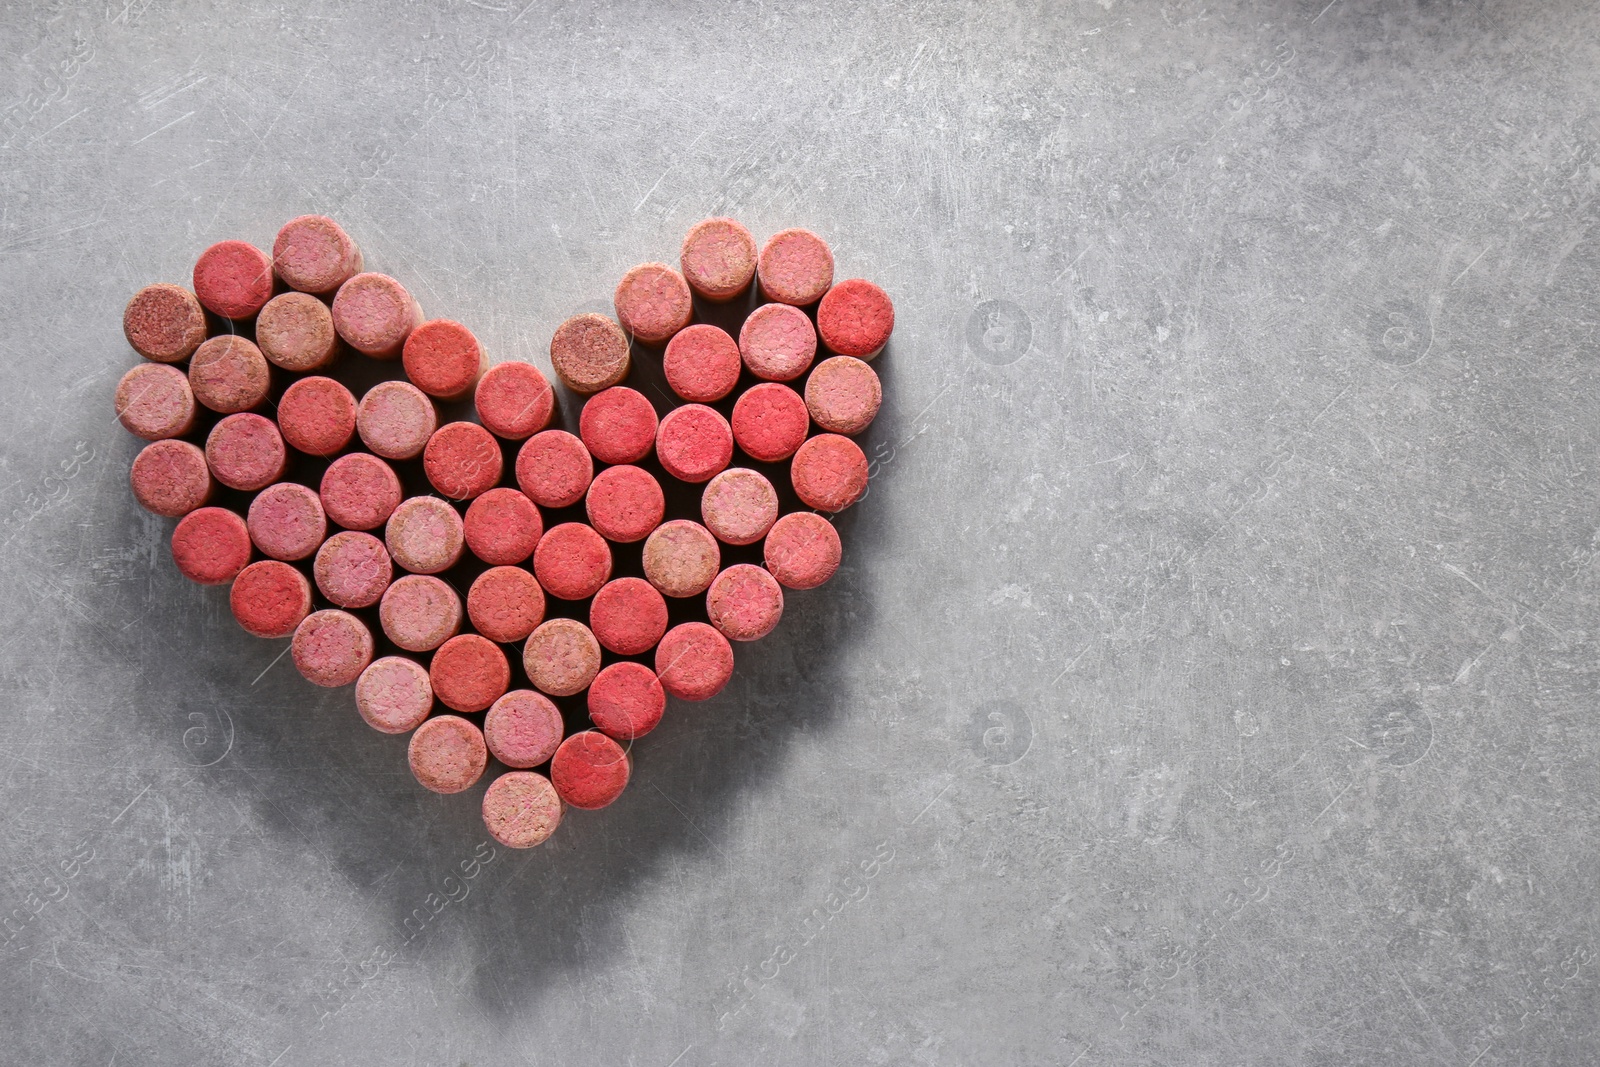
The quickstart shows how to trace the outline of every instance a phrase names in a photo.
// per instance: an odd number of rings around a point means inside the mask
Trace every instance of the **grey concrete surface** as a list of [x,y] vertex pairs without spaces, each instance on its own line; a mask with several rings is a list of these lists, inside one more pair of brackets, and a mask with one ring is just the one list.
[[[0,17],[0,428],[0,688],[0,1061],[70,1065],[907,1064],[1591,1064],[1597,1061],[1600,504],[1599,9],[1579,2],[999,3],[109,3],[9,3]],[[488,848],[473,793],[436,798],[413,784],[400,740],[367,730],[346,691],[319,691],[230,619],[225,592],[185,584],[167,555],[171,523],[141,513],[126,485],[137,443],[113,421],[111,389],[135,358],[119,335],[121,305],[141,284],[184,280],[199,249],[233,235],[265,244],[287,217],[330,212],[433,313],[468,322],[493,356],[546,366],[550,330],[571,312],[601,308],[631,263],[674,256],[684,228],[707,213],[733,213],[760,235],[805,224],[833,241],[842,274],[877,278],[898,300],[869,497],[841,518],[847,565],[829,587],[792,597],[778,633],[738,652],[736,681],[715,701],[670,707],[616,806],[569,817],[552,843],[526,854]]]

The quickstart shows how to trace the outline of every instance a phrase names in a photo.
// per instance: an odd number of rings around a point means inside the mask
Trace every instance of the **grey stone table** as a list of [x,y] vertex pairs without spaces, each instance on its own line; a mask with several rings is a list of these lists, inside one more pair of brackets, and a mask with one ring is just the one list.
[[[1600,454],[1600,11],[1579,3],[672,3],[95,3],[10,4],[0,16],[0,344],[3,348],[0,792],[0,1060],[32,1064],[578,1064],[1590,1064],[1597,1061]],[[557,321],[599,307],[632,262],[674,256],[683,230],[706,214],[736,214],[759,235],[804,224],[833,241],[842,274],[875,277],[898,301],[868,498],[841,518],[847,564],[829,587],[794,596],[774,637],[739,649],[736,681],[715,701],[677,705],[636,750],[635,780],[610,810],[570,815],[550,844],[524,854],[487,846],[474,793],[437,798],[411,781],[403,744],[362,725],[346,691],[319,691],[229,618],[225,592],[188,585],[170,565],[167,522],[141,513],[126,485],[137,442],[114,424],[110,391],[134,358],[119,335],[120,306],[143,283],[184,280],[198,250],[225,236],[265,243],[288,216],[332,213],[434,313],[471,324],[494,357],[542,364]]]

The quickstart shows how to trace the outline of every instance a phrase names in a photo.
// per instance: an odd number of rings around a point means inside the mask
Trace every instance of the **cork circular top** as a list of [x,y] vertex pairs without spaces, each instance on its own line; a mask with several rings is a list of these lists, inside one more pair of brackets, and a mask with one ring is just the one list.
[[316,612],[305,618],[295,630],[291,646],[291,654],[296,667],[307,680],[324,687],[338,687],[354,683],[373,657],[373,640],[370,631],[362,621],[345,611],[329,609]]
[[477,577],[469,589],[467,597],[467,611],[474,627],[485,636],[500,643],[515,643],[525,640],[544,619],[545,601],[543,592],[534,576],[524,568],[513,566],[492,567]]
[[707,610],[710,623],[731,640],[752,641],[767,636],[777,625],[783,613],[783,596],[781,587],[774,577],[763,568],[749,564],[735,564],[722,572],[713,582],[707,594]]
[[423,320],[421,308],[400,282],[385,274],[369,272],[355,275],[340,285],[332,304],[332,317],[336,332],[355,350],[375,358],[392,358],[400,354],[407,337]]
[[791,465],[791,478],[798,496],[807,506],[823,512],[838,512],[859,500],[866,490],[868,475],[867,459],[860,448],[849,438],[835,434],[821,434],[809,439],[796,453]]
[[769,303],[753,311],[741,327],[738,342],[743,362],[756,377],[773,381],[790,381],[805,373],[815,357],[817,346],[816,332],[809,318],[798,308],[782,303]]
[[702,323],[689,326],[673,336],[663,355],[663,370],[669,385],[680,398],[694,403],[711,403],[728,395],[736,386],[742,366],[738,345],[727,332],[714,325]]
[[586,495],[586,512],[595,530],[609,540],[620,543],[629,543],[642,540],[661,523],[665,509],[665,499],[662,489],[654,477],[641,468],[629,465],[608,467],[595,477]]
[[660,420],[656,440],[656,454],[664,469],[675,478],[690,483],[703,483],[726,468],[732,457],[734,442],[732,432],[726,419],[714,409],[700,404],[686,404],[675,409]]
[[325,472],[320,484],[320,494],[327,516],[340,526],[352,530],[373,530],[385,523],[402,500],[402,489],[398,477],[390,466],[381,459],[366,453],[352,453],[335,459]]
[[269,365],[255,343],[237,335],[219,335],[204,342],[192,356],[189,368],[189,379],[196,401],[211,410],[226,414],[254,409],[265,400],[270,384]]
[[756,270],[757,246],[749,230],[732,218],[715,217],[703,220],[691,227],[682,244],[680,256],[683,277],[693,291],[709,301],[727,301],[748,289]]
[[720,692],[731,678],[734,664],[731,645],[721,633],[707,623],[687,622],[671,628],[657,647],[654,660],[656,673],[667,692],[682,699],[694,701],[708,699]]
[[484,724],[485,738],[491,753],[501,762],[512,768],[532,768],[548,762],[561,742],[564,730],[561,712],[546,696],[533,690],[517,689],[506,693],[496,700],[487,713]]
[[419,389],[407,382],[388,381],[375,384],[363,397],[358,407],[357,426],[361,439],[374,454],[390,460],[408,460],[420,455],[438,426],[437,412],[431,400]]
[[437,319],[420,323],[407,337],[403,345],[402,360],[408,379],[428,394],[446,400],[460,399],[472,392],[487,365],[481,346],[473,333],[461,323],[446,319]]
[[580,416],[580,438],[591,454],[602,463],[613,464],[635,463],[649,455],[653,447],[658,421],[654,408],[646,397],[637,391],[623,386],[614,386],[591,396],[585,403]]
[[536,506],[527,496],[515,489],[502,487],[490,489],[473,500],[464,517],[464,536],[469,549],[482,561],[493,566],[517,564],[529,559],[543,533],[542,519]]
[[205,452],[208,464],[217,480],[230,488],[246,491],[257,491],[281,478],[287,467],[287,450],[276,424],[263,416],[251,413],[239,413],[226,416],[213,427],[207,438]]
[[540,506],[555,508],[570,506],[583,498],[593,476],[593,460],[580,439],[564,430],[544,430],[530,437],[519,450],[515,467],[516,480],[523,493]]
[[548,426],[554,407],[554,393],[548,381],[538,368],[529,363],[509,361],[491,366],[479,381],[474,394],[474,401],[481,423],[497,436],[511,440],[522,440]]
[[333,219],[318,215],[306,215],[290,220],[278,232],[273,248],[273,265],[275,273],[291,288],[306,293],[323,294],[332,292],[362,269],[363,257],[356,243]]
[[497,842],[509,848],[522,849],[534,847],[544,842],[555,832],[562,814],[562,802],[552,783],[542,775],[531,771],[512,771],[497,778],[486,791],[481,806],[486,829]]
[[754,459],[764,462],[776,462],[789,458],[805,440],[811,424],[806,403],[791,387],[773,382],[764,382],[754,386],[741,395],[735,404],[730,422],[736,444]]
[[509,664],[504,652],[495,643],[480,635],[468,633],[455,636],[446,641],[434,654],[430,667],[430,678],[435,696],[448,707],[458,712],[473,713],[485,710],[508,689],[510,677]]
[[695,522],[680,519],[667,522],[657,528],[646,540],[643,551],[643,567],[647,580],[664,595],[679,598],[699,595],[707,589],[720,568],[720,547],[716,539],[707,529]]
[[550,351],[552,366],[560,379],[573,391],[582,394],[590,394],[619,383],[626,377],[630,363],[627,335],[617,323],[602,315],[590,313],[574,316],[561,323],[552,336]]
[[592,596],[609,579],[612,569],[612,556],[608,544],[593,528],[581,523],[564,523],[551,528],[541,539],[534,553],[534,572],[542,588],[551,595],[563,600],[581,600]]
[[618,321],[624,329],[643,343],[653,345],[663,344],[691,322],[692,314],[692,300],[690,290],[683,277],[670,266],[660,263],[643,263],[627,271],[615,290],[614,301]]
[[413,730],[426,720],[432,709],[434,701],[427,670],[415,660],[400,656],[388,656],[373,661],[357,678],[355,694],[357,709],[363,720],[375,729],[388,734],[401,734]]
[[178,570],[189,579],[203,585],[225,584],[235,578],[248,564],[251,554],[251,544],[245,520],[234,512],[220,507],[203,507],[186,514],[177,524],[171,537],[171,551]]
[[451,423],[441,427],[431,436],[424,450],[423,459],[424,471],[431,485],[444,496],[454,500],[470,500],[493,488],[500,480],[503,468],[503,458],[498,441],[479,424],[464,421]]
[[168,439],[149,443],[143,447],[131,466],[130,479],[135,497],[143,507],[155,514],[173,518],[180,517],[204,505],[214,492],[214,483],[202,451],[190,442]]
[[793,512],[778,519],[765,539],[763,553],[765,565],[779,583],[791,589],[802,590],[816,588],[830,579],[837,570],[841,560],[842,548],[838,532],[827,519],[813,512]]
[[630,741],[646,735],[659,724],[665,709],[665,690],[653,671],[643,664],[624,660],[607,666],[596,676],[587,693],[587,705],[591,720],[600,731],[619,740]]
[[256,321],[256,341],[266,359],[285,370],[297,373],[320,369],[331,363],[337,352],[337,337],[331,312],[323,302],[305,293],[291,292],[276,296],[263,307]]
[[596,593],[590,607],[590,628],[603,648],[621,655],[640,655],[654,647],[665,633],[668,623],[668,609],[661,593],[645,580],[637,577],[627,576],[610,581]]
[[239,240],[226,240],[209,246],[197,260],[193,272],[193,289],[200,303],[217,315],[232,320],[246,319],[258,313],[272,296],[273,282],[272,262],[265,253],[247,242]]
[[318,494],[306,486],[291,482],[280,482],[267,487],[252,500],[247,513],[247,525],[252,541],[263,554],[275,560],[292,561],[308,558],[319,549],[327,534],[326,517]]
[[881,384],[875,371],[863,360],[849,356],[835,356],[823,361],[811,373],[805,385],[805,406],[813,420],[825,431],[846,435],[854,435],[866,430],[880,409],[882,397]]
[[124,310],[123,321],[124,334],[129,343],[143,358],[162,363],[176,363],[188,358],[206,340],[206,323],[200,301],[188,290],[176,285],[159,283],[141,288],[129,301]]
[[830,351],[867,360],[876,355],[888,341],[894,325],[894,311],[892,303],[883,289],[868,280],[856,278],[843,281],[832,287],[822,299],[817,311],[817,326],[823,342]]
[[329,601],[342,608],[365,608],[379,603],[389,585],[393,572],[389,555],[383,543],[369,533],[342,531],[327,539],[317,551],[313,566],[313,574],[318,588]]
[[437,497],[412,497],[402,502],[388,519],[385,528],[385,542],[396,563],[412,573],[434,574],[448,569],[460,559],[464,546],[464,532],[461,517],[451,505]]
[[412,773],[425,788],[440,794],[454,794],[468,789],[480,779],[487,765],[488,751],[481,732],[472,722],[455,715],[444,714],[428,719],[413,733],[408,746],[408,757]]
[[702,494],[701,511],[705,526],[724,543],[737,546],[752,544],[762,539],[778,517],[779,503],[775,489],[763,475],[746,468],[731,468],[713,478]]
[[583,691],[597,675],[601,662],[601,649],[592,632],[582,623],[572,619],[558,618],[547,620],[535,629],[528,639],[523,652],[524,669],[533,685],[546,694],[559,697],[571,696]]
[[181,370],[165,364],[145,363],[131,368],[120,380],[114,395],[114,409],[121,424],[130,432],[146,440],[162,440],[186,434],[194,425],[196,409],[195,400],[187,378]]
[[459,633],[463,611],[460,597],[448,583],[430,575],[406,574],[393,581],[383,593],[379,605],[379,620],[385,635],[402,650],[418,653],[432,651]]
[[592,810],[602,808],[615,801],[625,788],[630,775],[630,762],[627,754],[618,743],[599,731],[589,730],[574,734],[562,742],[551,762],[551,781],[562,800],[574,807]]
[[758,257],[758,276],[761,293],[768,300],[798,306],[806,306],[820,300],[832,284],[834,264],[832,253],[825,241],[806,229],[791,228],[773,235],[762,248]]
[[311,586],[303,574],[295,568],[277,560],[260,560],[245,567],[234,580],[229,592],[230,608],[235,618],[246,632],[258,637],[276,639],[290,636],[310,613],[312,605]]
[[351,392],[336,380],[323,376],[309,376],[293,382],[278,401],[277,415],[280,431],[290,446],[306,454],[323,457],[335,455],[346,447],[356,431],[357,405]]

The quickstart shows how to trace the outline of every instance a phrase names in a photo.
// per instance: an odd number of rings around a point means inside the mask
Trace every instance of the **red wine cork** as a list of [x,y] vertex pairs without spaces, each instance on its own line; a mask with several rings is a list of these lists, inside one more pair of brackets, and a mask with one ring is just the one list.
[[356,427],[357,405],[353,395],[339,382],[325,376],[311,376],[294,381],[279,400],[277,413],[280,431],[290,446],[306,454],[324,457],[334,455],[344,449],[354,435]]
[[474,394],[475,406],[482,424],[497,436],[511,440],[522,440],[547,427],[554,409],[554,393],[548,381],[538,368],[529,363],[510,361],[491,366],[479,381]]
[[763,568],[749,564],[736,564],[723,571],[712,584],[707,595],[708,618],[713,626],[732,641],[752,641],[764,637],[776,627],[783,613],[783,596],[781,587],[774,577]]
[[747,290],[756,272],[757,246],[751,233],[733,218],[717,217],[701,221],[692,227],[683,241],[680,257],[683,277],[693,291],[707,300],[717,302],[730,300]]
[[653,447],[657,426],[656,412],[647,398],[636,390],[621,386],[614,386],[591,396],[584,404],[580,417],[580,438],[591,454],[602,463],[623,464],[635,463],[647,456]]
[[503,487],[490,489],[473,500],[464,517],[464,537],[468,548],[482,561],[493,566],[520,564],[530,557],[543,533],[542,519],[534,503],[518,490]]
[[525,670],[533,685],[546,694],[559,697],[573,696],[583,691],[594,679],[600,668],[601,650],[597,640],[587,626],[575,620],[564,618],[546,620],[532,632],[524,648],[523,661]]
[[327,517],[340,526],[352,530],[372,530],[385,524],[402,499],[402,490],[398,477],[389,465],[376,457],[365,453],[353,453],[336,459],[325,472],[320,484],[320,495]]
[[269,365],[255,344],[239,335],[219,335],[203,343],[195,352],[189,366],[190,386],[197,402],[210,409],[225,414],[253,410],[265,400],[270,386]]
[[434,488],[448,498],[458,500],[472,499],[493,488],[500,479],[503,469],[503,461],[499,443],[488,431],[478,424],[467,422],[454,422],[441,427],[430,438],[423,454],[424,471]]
[[593,528],[581,523],[563,523],[547,531],[541,539],[534,553],[534,572],[540,585],[548,594],[564,600],[581,600],[593,596],[610,577],[612,568],[611,550],[603,538]]
[[550,352],[552,366],[559,378],[573,391],[582,394],[590,394],[617,384],[626,377],[630,364],[627,336],[618,324],[601,315],[590,313],[572,317],[560,324],[552,336]]
[[791,465],[791,478],[798,496],[807,506],[823,512],[838,512],[859,500],[866,490],[868,475],[867,459],[860,448],[849,438],[834,434],[821,434],[809,439],[796,453]]
[[667,692],[681,699],[695,701],[708,699],[718,694],[731,678],[734,664],[731,646],[723,635],[708,623],[688,622],[671,628],[657,647],[655,657],[656,674]]
[[648,581],[664,595],[678,598],[696,596],[705,592],[720,569],[720,547],[715,537],[699,523],[681,519],[663,523],[646,540],[643,550],[643,568]]
[[624,661],[609,665],[596,676],[587,693],[587,704],[591,719],[601,731],[618,740],[630,741],[646,735],[659,724],[665,710],[665,691],[660,681],[649,667],[636,662]]
[[452,794],[466,790],[478,781],[487,766],[488,751],[481,732],[476,725],[458,716],[445,714],[428,719],[413,733],[408,746],[408,758],[411,769],[420,784],[435,793]]
[[435,653],[430,666],[430,680],[436,697],[448,707],[458,712],[473,713],[485,710],[508,689],[510,677],[510,668],[504,652],[494,643],[481,635],[468,633],[449,638]]
[[334,360],[337,352],[337,335],[329,307],[314,297],[298,291],[275,296],[261,311],[256,320],[256,342],[266,359],[284,370],[298,373],[324,368]]
[[159,283],[141,288],[125,306],[123,322],[125,336],[129,343],[143,358],[161,363],[176,363],[188,358],[206,338],[206,324],[201,304],[191,292],[177,285]]
[[449,568],[460,560],[464,546],[464,530],[460,515],[448,503],[435,497],[413,497],[402,502],[391,515],[385,526],[385,542],[396,563],[412,573],[436,574]]
[[411,332],[404,342],[402,360],[408,379],[426,393],[444,400],[459,400],[472,392],[489,365],[477,339],[464,325],[449,319],[436,319],[421,323]]
[[177,569],[188,579],[204,585],[219,585],[232,581],[250,561],[251,545],[245,520],[232,511],[218,507],[202,507],[189,513],[179,520],[171,538],[171,549]]
[[561,712],[547,697],[533,690],[520,689],[508,692],[496,700],[487,713],[484,724],[485,739],[492,755],[507,766],[522,769],[535,767],[550,761],[562,739],[564,728]]
[[690,483],[703,483],[726,468],[732,457],[734,441],[731,429],[721,414],[709,407],[697,404],[686,404],[675,409],[662,418],[657,432],[656,453],[664,469],[675,478]]
[[278,232],[273,248],[273,268],[278,277],[291,288],[305,293],[322,294],[333,292],[362,269],[363,257],[354,240],[331,218],[318,215],[306,215],[290,220]]
[[293,561],[307,558],[317,551],[327,536],[326,516],[318,494],[306,486],[291,482],[279,482],[259,492],[251,502],[247,514],[247,527],[252,541],[262,554],[274,560]]
[[795,306],[807,306],[821,299],[832,284],[834,261],[828,245],[817,235],[807,230],[795,228],[782,231],[772,236],[761,249],[758,259],[758,275],[760,291],[766,299]]
[[665,509],[665,499],[662,489],[653,476],[639,467],[624,465],[607,468],[594,478],[586,498],[586,511],[593,528],[609,540],[621,543],[629,543],[642,540],[661,523]]
[[702,495],[701,510],[705,526],[720,540],[729,545],[749,545],[764,538],[778,516],[778,499],[775,489],[765,477],[748,468],[732,468],[721,473],[708,484]]
[[485,571],[475,579],[467,594],[467,611],[474,627],[485,636],[499,643],[514,643],[524,641],[543,620],[545,611],[544,594],[533,575],[520,567],[500,566]]
[[317,550],[313,566],[313,574],[318,588],[329,601],[342,608],[366,608],[378,603],[389,586],[393,571],[389,555],[382,541],[367,533],[344,531],[333,535]]
[[663,370],[669,385],[678,396],[690,402],[707,403],[722,399],[736,387],[742,364],[737,342],[725,331],[711,324],[694,324],[675,334],[667,346],[663,356]]
[[810,426],[806,402],[791,387],[773,382],[756,384],[740,396],[733,409],[731,427],[735,440],[741,449],[758,461],[777,462],[791,457],[806,438]]
[[153,513],[167,517],[178,518],[204,505],[214,492],[214,482],[202,451],[192,443],[176,440],[160,440],[146,445],[134,460],[130,474],[133,491],[140,504]]
[[193,289],[200,303],[217,315],[232,320],[246,319],[257,314],[272,296],[273,282],[271,261],[264,252],[249,243],[238,240],[226,240],[208,247],[198,259],[193,270]]
[[509,848],[522,849],[535,847],[545,841],[555,832],[562,814],[562,802],[553,785],[542,775],[529,771],[513,771],[498,777],[486,790],[482,803],[482,815],[487,830],[496,841]]
[[810,366],[815,356],[817,343],[815,329],[804,312],[788,304],[769,303],[753,311],[741,327],[738,344],[744,363],[756,377],[774,381],[789,381],[801,376]]
[[246,491],[258,490],[281,479],[287,467],[287,451],[276,424],[269,419],[257,414],[240,413],[226,416],[213,427],[207,438],[205,452],[208,464],[217,480],[230,488]]
[[581,439],[565,431],[552,429],[540,432],[529,438],[519,450],[515,470],[517,482],[523,493],[540,506],[555,508],[570,506],[583,498],[593,476],[593,460]]
[[431,712],[433,705],[433,696],[427,670],[415,660],[399,656],[387,656],[374,661],[364,669],[357,680],[355,694],[357,710],[366,723],[384,734],[399,734],[409,732],[422,724]]
[[814,512],[793,512],[778,519],[766,537],[763,553],[767,568],[782,586],[797,590],[811,589],[822,585],[834,575],[841,561],[842,549],[840,538],[832,523]]
[[144,439],[154,441],[180,436],[193,428],[196,410],[195,401],[187,378],[182,371],[164,364],[144,363],[129,370],[119,382],[114,399],[115,411],[125,429]]
[[462,619],[461,599],[449,584],[433,576],[411,574],[402,576],[389,585],[382,595],[379,607],[379,621],[384,632],[394,644],[406,651],[420,653],[434,650],[459,633]]
[[893,329],[894,311],[892,303],[884,291],[872,282],[862,279],[848,279],[832,287],[822,299],[817,312],[817,327],[824,344],[832,352],[865,360],[871,360],[886,344]]
[[399,355],[409,334],[423,322],[423,313],[418,303],[398,281],[384,274],[368,272],[354,275],[340,286],[332,304],[332,317],[336,332],[352,348],[373,358],[391,359]]
[[363,397],[358,407],[357,426],[361,439],[373,453],[388,460],[409,460],[421,455],[438,425],[437,413],[431,400],[419,389],[407,382],[388,381],[375,384]]
[[262,560],[246,566],[235,579],[230,589],[230,607],[235,618],[246,632],[258,637],[275,639],[291,636],[311,611],[312,604],[310,583],[298,569],[276,560]]
[[596,593],[590,607],[590,629],[602,647],[620,655],[639,655],[652,649],[666,632],[668,621],[667,606],[660,592],[643,579],[629,576],[610,581]]
[[599,731],[589,730],[574,734],[562,742],[551,762],[551,781],[561,799],[573,807],[589,810],[600,809],[614,802],[626,788],[631,768],[630,756],[613,740]]
[[692,300],[689,288],[683,277],[669,266],[659,263],[645,263],[631,268],[624,276],[615,290],[614,301],[618,321],[623,329],[645,344],[661,345],[690,323],[692,315]]
[[294,632],[291,648],[293,661],[303,677],[314,684],[325,687],[338,687],[354,683],[373,658],[373,638],[367,626],[356,617],[341,610],[328,609],[315,612],[303,620]]
[[808,378],[805,389],[805,405],[814,421],[825,431],[853,436],[866,429],[874,419],[881,405],[882,393],[878,376],[866,362],[850,356],[835,356],[820,363]]

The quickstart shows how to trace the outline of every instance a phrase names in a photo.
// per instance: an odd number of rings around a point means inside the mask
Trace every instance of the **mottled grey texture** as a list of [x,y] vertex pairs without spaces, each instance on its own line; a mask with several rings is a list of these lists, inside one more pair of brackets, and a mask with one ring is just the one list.
[[[0,16],[1,551],[0,884],[0,1024],[8,1062],[36,1064],[579,1064],[1589,1064],[1596,1061],[1600,533],[1599,13],[1580,2],[762,3],[156,3],[10,4]],[[167,556],[170,522],[141,513],[126,484],[137,443],[112,418],[110,392],[134,358],[119,332],[123,301],[147,282],[181,281],[206,243],[237,235],[268,247],[278,224],[304,211],[331,213],[434,314],[470,323],[492,357],[546,360],[551,329],[571,313],[607,309],[614,281],[635,261],[674,258],[684,229],[708,213],[735,214],[759,236],[802,224],[832,240],[840,275],[873,277],[897,299],[867,498],[841,518],[845,566],[828,587],[794,595],[774,637],[740,649],[734,683],[707,704],[672,703],[614,808],[568,814],[553,841],[528,854],[481,848],[480,791],[434,797],[410,779],[404,741],[364,727],[348,690],[319,691],[229,617],[225,590],[186,584]]]

